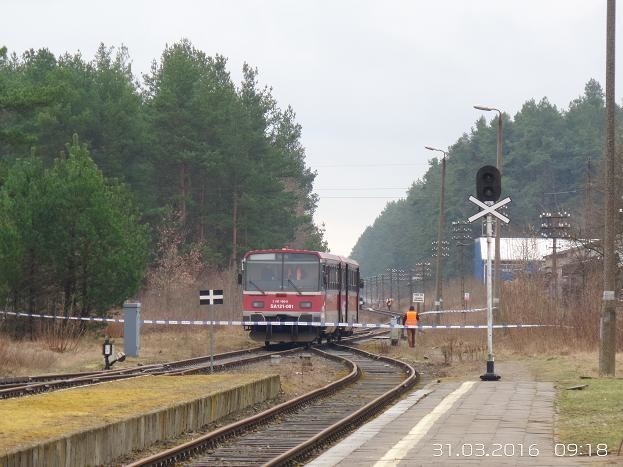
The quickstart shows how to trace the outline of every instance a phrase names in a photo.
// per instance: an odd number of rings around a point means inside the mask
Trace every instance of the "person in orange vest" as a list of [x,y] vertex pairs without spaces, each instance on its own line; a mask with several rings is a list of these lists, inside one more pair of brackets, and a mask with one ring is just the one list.
[[[419,321],[419,316],[413,305],[411,305],[405,316],[404,324],[408,326],[417,326]],[[409,347],[413,348],[415,345],[415,334],[416,328],[408,328],[407,331],[408,341]]]

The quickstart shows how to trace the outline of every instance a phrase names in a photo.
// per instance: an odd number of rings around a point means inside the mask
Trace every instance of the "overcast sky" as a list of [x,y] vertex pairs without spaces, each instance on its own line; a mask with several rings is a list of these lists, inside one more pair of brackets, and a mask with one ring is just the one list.
[[[403,197],[407,188],[425,173],[430,158],[437,155],[424,149],[425,144],[445,149],[471,128],[482,113],[472,108],[476,104],[496,107],[514,116],[526,99],[546,97],[562,109],[582,93],[586,81],[595,77],[605,87],[606,0],[469,0],[353,1],[327,0],[199,1],[109,0],[103,3],[72,0],[3,0],[1,44],[20,55],[25,49],[46,47],[56,54],[81,51],[86,60],[92,59],[100,41],[109,46],[127,45],[136,75],[148,72],[152,60],[159,58],[165,46],[186,38],[208,55],[221,54],[228,58],[232,77],[239,83],[244,61],[258,68],[260,83],[270,85],[281,108],[291,104],[303,129],[308,165],[318,172],[314,188],[321,199],[314,220],[324,224],[331,252],[348,255],[364,229],[373,223],[389,200]],[[623,12],[619,12],[617,26],[620,37]],[[617,89],[623,83],[618,72]]]

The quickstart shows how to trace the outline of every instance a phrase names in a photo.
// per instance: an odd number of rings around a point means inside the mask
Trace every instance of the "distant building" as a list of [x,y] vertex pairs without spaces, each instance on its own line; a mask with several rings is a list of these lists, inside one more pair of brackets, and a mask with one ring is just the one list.
[[[598,250],[601,246],[599,241],[595,240],[584,245],[579,242],[575,242],[571,247],[561,251],[557,248],[556,261],[551,253],[545,257],[542,269],[547,280],[545,285],[553,293],[554,284],[557,288],[557,296],[568,297],[572,297],[586,289],[588,280],[591,274],[601,271],[601,256]],[[556,270],[556,277],[554,277],[553,272],[554,266]]]
[[[553,239],[541,238],[500,238],[500,260],[501,266],[500,277],[502,281],[509,281],[514,279],[518,273],[534,273],[542,270],[545,265],[546,257],[551,256],[553,247]],[[487,237],[479,237],[474,240],[474,255],[473,272],[475,276],[484,282],[486,279]],[[557,239],[557,256],[565,251],[578,246],[578,242],[574,240]],[[491,238],[491,245],[492,273],[495,276],[495,238]]]

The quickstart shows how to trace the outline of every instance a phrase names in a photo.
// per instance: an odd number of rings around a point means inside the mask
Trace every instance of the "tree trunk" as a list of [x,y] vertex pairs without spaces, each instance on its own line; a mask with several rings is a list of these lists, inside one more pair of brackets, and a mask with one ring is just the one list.
[[187,202],[189,190],[188,169],[188,165],[185,161],[180,164],[179,178],[179,182],[180,198],[179,202],[180,220],[185,223],[187,215]]
[[200,193],[200,209],[201,215],[199,223],[199,233],[198,231],[199,238],[199,242],[203,244],[205,241],[206,224],[206,220],[205,193],[205,181],[202,181]]
[[233,195],[233,203],[232,226],[232,248],[230,260],[230,268],[232,268],[236,265],[237,259],[237,250],[238,216],[238,197],[237,192],[238,191],[234,190]]

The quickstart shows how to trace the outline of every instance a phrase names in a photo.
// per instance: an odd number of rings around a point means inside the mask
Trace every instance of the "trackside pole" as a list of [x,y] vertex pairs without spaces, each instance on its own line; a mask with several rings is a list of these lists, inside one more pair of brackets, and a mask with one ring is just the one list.
[[492,221],[491,214],[486,214],[487,246],[487,276],[486,280],[487,296],[487,341],[488,353],[486,365],[486,373],[480,376],[481,380],[486,381],[497,381],[502,377],[495,374],[494,369],[493,338],[493,300],[492,277],[491,245],[492,241]]
[[[500,379],[500,376],[495,374],[494,369],[493,338],[493,301],[492,278],[491,252],[492,232],[492,215],[494,215],[503,222],[508,223],[510,219],[496,210],[512,201],[509,197],[499,201],[501,193],[501,175],[498,169],[493,166],[487,165],[482,167],[477,171],[476,178],[476,185],[477,197],[471,196],[468,199],[482,209],[481,211],[469,217],[467,221],[472,222],[486,215],[487,253],[486,283],[487,289],[487,335],[488,353],[486,369],[486,373],[479,377],[484,381],[496,381]],[[499,271],[495,271],[497,276]]]
[[208,305],[208,312],[210,319],[210,373],[214,373],[214,346],[213,348],[214,342],[213,336],[214,320],[215,315],[214,310],[214,305]]
[[208,315],[210,319],[210,330],[209,334],[210,346],[210,373],[213,373],[214,369],[214,357],[213,344],[214,346],[213,330],[215,323],[215,310],[214,305],[218,305],[223,304],[224,296],[222,289],[209,289],[199,291],[200,305],[208,305]]

